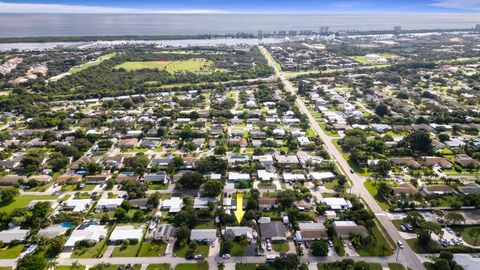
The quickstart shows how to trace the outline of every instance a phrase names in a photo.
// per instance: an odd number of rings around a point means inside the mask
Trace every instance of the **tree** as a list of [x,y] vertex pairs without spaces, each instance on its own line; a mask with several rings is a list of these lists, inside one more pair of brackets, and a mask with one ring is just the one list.
[[185,173],[179,180],[177,184],[177,187],[183,189],[197,189],[204,183],[205,179],[203,175],[197,172],[191,172],[189,173]]
[[458,222],[465,222],[465,219],[463,215],[459,213],[455,212],[449,212],[445,215],[445,219],[449,221],[454,225]]
[[181,242],[186,241],[190,238],[190,236],[191,232],[189,228],[185,226],[180,226],[182,227],[178,227],[175,233],[175,236],[177,240]]
[[217,180],[211,179],[209,180],[207,180],[203,185],[203,187],[204,195],[208,197],[215,197],[219,195],[222,191],[224,186],[224,184],[221,180]]
[[289,253],[290,254],[281,253],[279,257],[275,258],[275,259],[273,263],[274,268],[278,269],[291,270],[296,270],[298,267],[300,263],[297,255]]
[[19,192],[17,189],[13,188],[5,188],[7,189],[0,190],[0,200],[1,204],[8,204],[12,202],[15,196],[19,194]]
[[450,136],[449,135],[445,133],[442,133],[438,135],[438,139],[442,142],[444,142],[450,140]]
[[474,238],[474,246],[477,246],[477,242],[479,238],[480,234],[480,227],[473,227],[468,230],[468,234]]
[[286,208],[290,207],[293,203],[293,202],[297,200],[297,198],[295,192],[292,190],[286,190],[278,192],[277,197],[278,202],[285,208]]
[[197,223],[197,217],[193,209],[188,209],[186,210],[182,210],[176,214],[174,218],[173,219],[173,223],[177,226],[188,226],[189,228],[193,228]]
[[378,116],[383,117],[388,114],[389,114],[389,110],[388,106],[382,103],[378,105],[375,108],[375,112]]
[[426,230],[421,230],[417,237],[418,239],[418,243],[423,246],[425,247],[426,246],[430,243],[431,239],[431,236],[430,231]]
[[311,243],[310,250],[311,250],[313,255],[316,256],[327,256],[328,254],[328,245],[326,241],[324,240],[317,240],[319,241],[314,241]]
[[407,135],[404,139],[404,141],[408,144],[410,149],[414,152],[430,153],[432,150],[432,141],[430,137],[430,133],[422,129],[419,129]]
[[127,211],[124,209],[120,207],[116,209],[115,210],[114,217],[119,221],[123,221],[127,219]]
[[155,208],[157,207],[159,203],[161,198],[161,194],[158,192],[156,192],[152,194],[148,197],[148,200],[147,205],[151,206],[151,207]]
[[207,156],[197,161],[195,165],[198,172],[205,174],[213,172],[219,173],[223,173],[226,171],[227,167],[227,161],[223,159],[219,158],[215,156]]
[[125,168],[128,170],[134,171],[136,173],[142,176],[145,172],[149,163],[149,158],[142,153],[140,153],[136,155],[136,156],[128,158],[125,159]]
[[41,269],[45,269],[47,266],[47,262],[43,256],[39,255],[34,255],[30,256],[26,256],[21,259],[17,264],[17,270],[28,270]]
[[93,162],[91,162],[87,164],[87,169],[89,174],[92,175],[98,173],[96,172],[100,172],[103,168],[101,164]]
[[380,194],[383,198],[387,198],[391,193],[392,189],[387,183],[383,182],[381,182],[378,186],[378,194]]
[[127,193],[129,198],[132,199],[143,198],[145,195],[147,189],[146,185],[140,182],[132,180],[127,180],[122,183],[122,190],[125,190]]

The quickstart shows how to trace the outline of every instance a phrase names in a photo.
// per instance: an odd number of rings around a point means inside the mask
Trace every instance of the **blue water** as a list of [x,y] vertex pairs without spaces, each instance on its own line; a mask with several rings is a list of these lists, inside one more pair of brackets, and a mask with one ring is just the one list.
[[84,169],[80,169],[75,172],[78,174],[84,175],[87,174],[88,171]]
[[473,28],[479,21],[479,14],[445,13],[380,13],[376,14],[360,13],[350,14],[346,13],[338,14],[327,14],[0,14],[0,37],[50,36],[121,35],[182,35],[243,33],[256,33],[260,30],[267,32],[283,30],[309,30],[318,31],[320,26],[328,26],[332,31],[343,30],[392,30],[394,25],[398,25],[405,29],[446,29]]
[[59,225],[61,226],[68,229],[69,228],[74,227],[75,225],[75,223],[73,222],[64,222]]

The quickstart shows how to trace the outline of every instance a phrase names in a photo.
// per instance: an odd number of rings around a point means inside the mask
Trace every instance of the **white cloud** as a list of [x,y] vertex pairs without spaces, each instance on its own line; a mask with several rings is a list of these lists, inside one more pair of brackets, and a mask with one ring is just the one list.
[[439,7],[444,8],[456,9],[469,10],[480,11],[480,0],[440,0],[431,4],[431,6]]
[[69,5],[59,4],[24,3],[16,3],[0,2],[0,13],[117,13],[115,14],[123,13],[176,13],[181,14],[216,13],[225,13],[224,11],[218,10],[187,9],[169,10],[153,9],[146,9],[126,8],[102,6]]

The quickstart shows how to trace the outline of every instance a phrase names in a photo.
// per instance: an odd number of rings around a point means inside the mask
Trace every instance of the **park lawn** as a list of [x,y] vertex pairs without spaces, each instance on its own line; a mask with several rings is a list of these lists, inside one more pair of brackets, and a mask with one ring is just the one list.
[[[201,244],[197,244],[196,249],[196,250],[193,255],[202,255],[205,257],[207,257],[209,252],[209,245]],[[186,257],[187,253],[189,250],[188,244],[178,248],[173,252],[179,257]]]
[[106,242],[108,237],[106,237],[106,238],[98,242],[98,243],[91,247],[86,247],[76,248],[73,252],[71,256],[71,258],[96,258],[96,257],[101,255],[105,252],[106,248]]
[[365,187],[368,191],[374,198],[382,209],[383,210],[388,210],[389,208],[389,206],[386,201],[382,196],[378,194],[378,190],[374,181],[365,181],[364,184]]
[[440,247],[438,243],[432,240],[427,247],[425,247],[419,244],[417,238],[414,238],[410,239],[406,239],[407,244],[411,247],[414,252],[419,253],[427,253],[438,252],[439,247]]
[[119,246],[115,247],[111,255],[111,257],[135,257],[140,247],[141,243],[139,242],[135,244],[131,244],[125,247],[126,246]]
[[15,196],[12,202],[8,204],[0,206],[0,212],[4,212],[9,213],[13,211],[14,209],[19,208],[26,208],[29,203],[33,200],[52,200],[57,198],[54,196],[36,196],[25,195],[21,196]]
[[24,245],[22,244],[18,244],[20,245],[12,246],[13,247],[8,246],[5,248],[0,249],[0,259],[10,259],[17,258],[24,248]]
[[208,270],[208,265],[207,263],[203,263],[199,264],[200,263],[195,264],[187,263],[181,263],[176,265],[175,270]]
[[97,60],[88,62],[80,65],[78,66],[73,67],[68,71],[72,74],[82,71],[90,67],[99,65],[101,63],[105,60],[107,60],[115,56],[117,54],[113,52],[113,53],[106,54],[102,56],[100,56]]
[[213,62],[205,59],[196,58],[196,59],[174,61],[167,65],[165,70],[172,74],[176,73],[177,72],[192,72],[192,73],[204,71],[210,71],[210,69],[213,64]]
[[380,231],[377,224],[375,224],[371,230],[371,235],[373,236],[374,240],[373,244],[365,247],[354,248],[360,256],[388,256],[393,255],[393,251],[389,246],[388,242],[387,241],[383,236]]
[[139,257],[149,257],[164,256],[166,250],[167,244],[166,244],[162,242],[143,242],[138,254]]
[[145,69],[155,69],[164,70],[166,67],[170,62],[171,61],[128,61],[130,62],[125,62],[119,65],[115,66],[115,69],[120,69],[122,68],[128,71],[131,71]]
[[[55,270],[66,270],[75,269],[71,267],[73,266],[57,266],[56,265]],[[84,270],[85,268],[86,267],[82,265],[78,265],[78,268],[74,268],[80,270]]]
[[187,60],[167,61],[136,61],[126,62],[116,66],[115,68],[118,69],[122,68],[128,71],[131,71],[145,69],[155,69],[164,70],[172,74],[179,72],[196,72],[207,71],[207,72],[211,71],[211,67],[214,62],[204,59],[191,59]]
[[230,252],[230,255],[233,256],[246,256],[246,253],[248,244],[246,243],[242,243],[234,241],[233,240],[232,245]]
[[151,264],[147,266],[147,270],[170,270],[170,264],[166,264],[166,263],[164,264]]
[[289,248],[288,242],[280,242],[278,243],[272,243],[272,247],[274,251],[279,252],[286,252],[290,249]]
[[405,270],[404,266],[402,264],[396,263],[389,263],[388,266],[390,270]]

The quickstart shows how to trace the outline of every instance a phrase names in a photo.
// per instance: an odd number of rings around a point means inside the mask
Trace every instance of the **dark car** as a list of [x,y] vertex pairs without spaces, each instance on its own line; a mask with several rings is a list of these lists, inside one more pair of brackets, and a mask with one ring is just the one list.
[[352,173],[353,175],[354,171],[353,169],[352,169],[350,169],[350,173]]
[[186,258],[186,260],[190,260],[194,259],[194,256],[192,255],[188,255],[184,258]]

